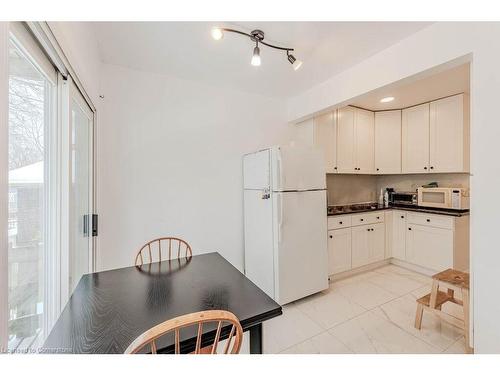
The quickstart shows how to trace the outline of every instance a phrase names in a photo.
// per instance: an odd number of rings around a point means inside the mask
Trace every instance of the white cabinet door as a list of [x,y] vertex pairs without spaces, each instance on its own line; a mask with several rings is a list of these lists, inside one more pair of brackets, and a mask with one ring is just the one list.
[[375,173],[380,174],[397,174],[401,173],[401,114],[401,110],[397,110],[393,111],[375,112]]
[[453,267],[453,230],[420,225],[413,225],[408,225],[406,237],[406,261],[438,272]]
[[406,260],[406,233],[407,229],[406,220],[406,213],[402,211],[394,211],[393,215],[392,238],[392,257],[401,260]]
[[462,172],[466,172],[464,153],[465,144],[464,141],[464,95],[462,94],[438,100],[430,103],[430,168],[431,172],[439,173]]
[[428,103],[402,110],[402,173],[429,173],[429,103]]
[[328,233],[329,268],[329,275],[331,275],[346,271],[351,269],[351,228],[345,228],[343,229],[330,230]]
[[352,227],[352,267],[354,268],[362,266],[370,263],[370,230],[371,226],[365,225],[364,226]]
[[314,145],[320,149],[321,149],[325,159],[326,173],[336,173],[336,140],[337,136],[336,115],[336,111],[333,111],[314,118]]
[[357,173],[364,174],[370,174],[374,173],[375,164],[374,160],[375,156],[374,151],[374,112],[360,109],[356,109],[355,122],[355,148]]
[[337,125],[337,169],[338,173],[357,173],[356,167],[355,142],[355,109],[351,107],[346,107],[338,110]]
[[385,258],[385,225],[382,223],[379,224],[377,224],[370,226],[369,237],[369,244],[370,248],[369,259],[369,263],[379,262]]

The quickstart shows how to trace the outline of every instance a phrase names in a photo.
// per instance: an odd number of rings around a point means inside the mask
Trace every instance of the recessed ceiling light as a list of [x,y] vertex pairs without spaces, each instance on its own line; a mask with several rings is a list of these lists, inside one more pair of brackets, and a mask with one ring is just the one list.
[[385,103],[393,101],[395,98],[391,96],[387,97],[385,97],[380,100],[381,103]]

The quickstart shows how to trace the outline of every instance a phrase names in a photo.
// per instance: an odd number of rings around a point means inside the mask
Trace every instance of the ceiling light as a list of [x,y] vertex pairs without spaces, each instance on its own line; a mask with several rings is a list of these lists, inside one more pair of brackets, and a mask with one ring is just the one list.
[[221,40],[223,37],[223,33],[222,29],[218,28],[213,28],[211,32],[212,38],[215,40]]
[[253,55],[251,61],[251,65],[255,66],[259,66],[261,65],[260,50],[257,43],[256,47],[254,48]]
[[395,98],[391,96],[387,97],[385,97],[380,100],[381,103],[385,103],[393,101]]
[[294,69],[294,70],[298,70],[301,66],[302,65],[302,61],[301,60],[297,60],[294,56],[287,51],[287,56],[288,60],[292,65]]
[[254,30],[249,34],[245,32],[233,29],[223,28],[212,28],[212,36],[215,40],[219,40],[223,38],[224,32],[229,32],[238,34],[243,35],[248,37],[254,42],[256,42],[256,45],[254,49],[252,58],[251,63],[254,66],[261,66],[260,50],[258,44],[260,43],[268,47],[286,52],[288,61],[292,64],[294,70],[298,70],[301,66],[302,62],[294,57],[291,53],[295,49],[291,48],[277,46],[263,41],[264,39],[264,32],[261,30]]

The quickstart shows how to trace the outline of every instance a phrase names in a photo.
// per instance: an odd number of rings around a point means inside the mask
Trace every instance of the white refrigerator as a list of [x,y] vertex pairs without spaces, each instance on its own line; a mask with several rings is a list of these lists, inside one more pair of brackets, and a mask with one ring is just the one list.
[[281,305],[288,303],[328,288],[327,220],[326,179],[324,160],[320,152],[314,148],[293,146],[276,146],[246,155],[243,157],[244,199],[245,275]]

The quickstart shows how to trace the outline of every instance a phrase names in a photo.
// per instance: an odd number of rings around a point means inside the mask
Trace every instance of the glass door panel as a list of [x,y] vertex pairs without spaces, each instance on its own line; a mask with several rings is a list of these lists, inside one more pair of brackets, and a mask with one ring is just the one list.
[[53,128],[53,109],[52,102],[55,86],[34,64],[32,59],[11,39],[9,46],[9,176],[8,215],[8,349],[19,352],[37,349],[43,340],[44,319],[46,291],[45,274],[47,242],[49,227],[47,219],[52,213],[48,203],[48,193],[53,187],[48,176],[50,158],[48,147]]
[[93,113],[73,84],[70,88],[70,136],[71,140],[70,157],[70,197],[69,207],[70,211],[69,220],[70,238],[69,255],[69,286],[68,290],[71,295],[82,275],[92,271],[92,227],[91,214],[93,210],[92,203],[92,161]]

